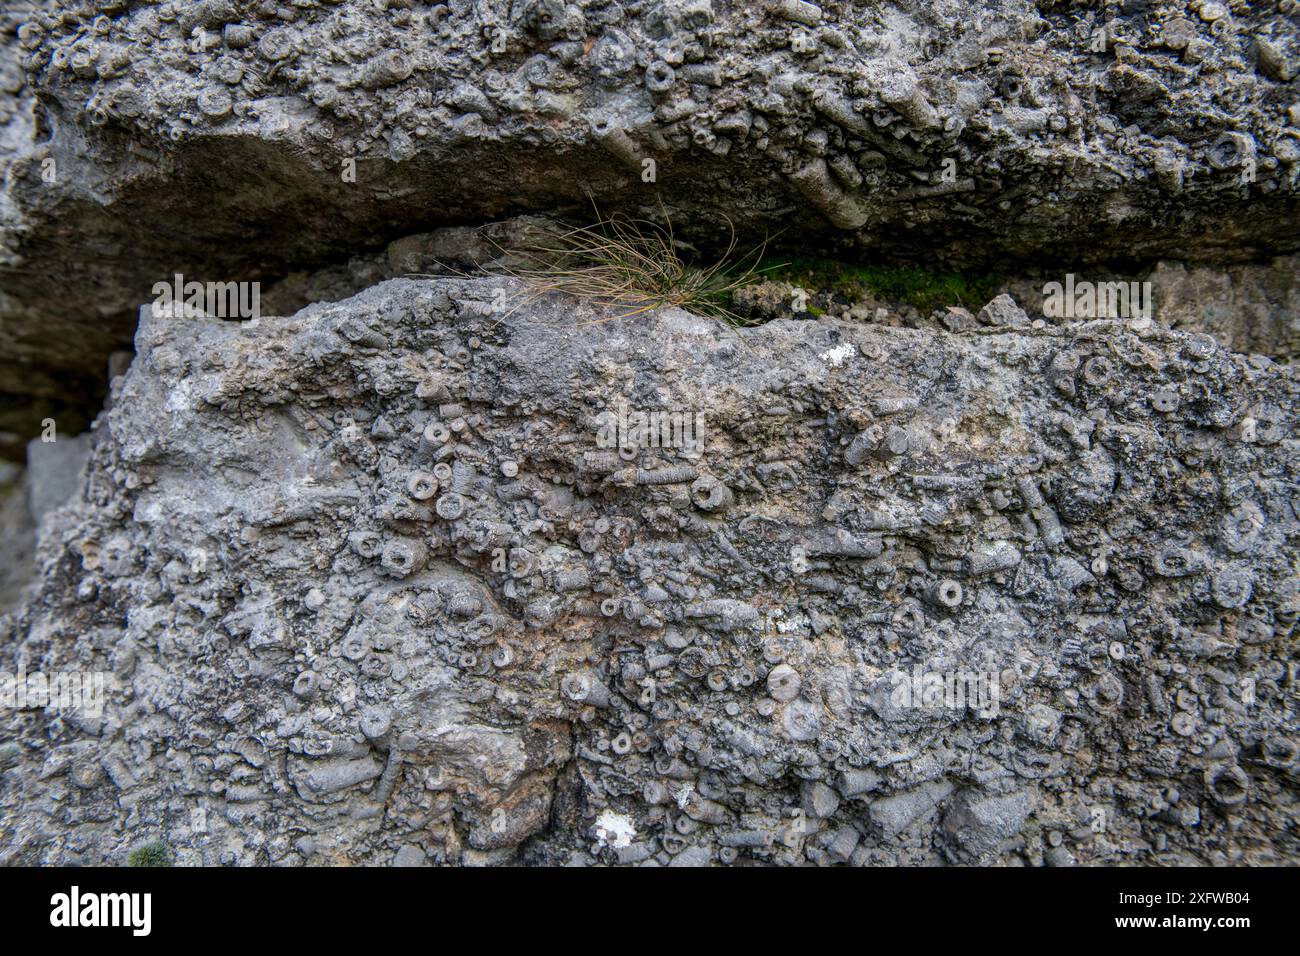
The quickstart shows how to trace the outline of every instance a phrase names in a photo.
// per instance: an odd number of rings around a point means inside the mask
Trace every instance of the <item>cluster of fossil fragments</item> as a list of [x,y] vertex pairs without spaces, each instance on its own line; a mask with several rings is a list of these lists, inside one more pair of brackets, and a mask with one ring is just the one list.
[[[135,123],[178,140],[227,124],[301,125],[285,113],[301,98],[310,139],[345,155],[389,154],[410,159],[426,138],[522,136],[542,147],[595,136],[639,170],[642,158],[697,146],[724,157],[736,149],[766,153],[841,225],[862,226],[869,218],[850,194],[860,187],[910,186],[909,198],[974,189],[970,174],[1015,175],[1015,167],[984,166],[978,145],[1011,136],[1076,151],[1080,162],[1107,166],[1116,180],[1151,177],[1175,192],[1190,178],[1210,180],[1249,164],[1276,189],[1300,164],[1296,104],[1280,93],[1298,71],[1291,3],[1159,2],[1136,7],[1000,0],[965,18],[956,4],[904,4],[880,8],[783,0],[754,5],[687,0],[656,4],[607,0],[431,4],[395,1],[381,14],[357,2],[239,3],[232,0],[150,3],[110,0],[41,7],[18,31],[25,70],[36,86],[52,95],[77,90],[91,124]],[[1158,127],[1186,108],[1201,112],[1198,135],[1184,142]],[[937,186],[938,159],[956,157],[964,174]],[[1099,102],[1133,111],[1150,129],[1098,107]],[[1019,162],[1033,167],[1032,149]]]
[[[1293,630],[1300,605],[1296,568],[1296,381],[1282,366],[1225,352],[1207,337],[1117,320],[1033,322],[1009,298],[990,304],[972,329],[890,328],[829,318],[733,331],[677,310],[622,320],[567,297],[530,295],[509,279],[388,280],[339,303],[317,303],[292,316],[236,324],[142,313],[136,358],[101,418],[82,502],[58,515],[44,537],[42,589],[3,634],[9,668],[110,672],[102,715],[31,709],[5,715],[0,825],[12,861],[119,862],[134,846],[161,839],[182,862],[913,863],[1264,863],[1294,860],[1297,751]],[[956,700],[952,674],[979,678]]]

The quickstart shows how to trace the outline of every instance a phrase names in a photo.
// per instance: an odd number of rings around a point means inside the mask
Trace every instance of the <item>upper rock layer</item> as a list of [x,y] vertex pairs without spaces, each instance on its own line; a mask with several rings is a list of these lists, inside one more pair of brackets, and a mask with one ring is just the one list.
[[128,342],[137,306],[155,282],[179,272],[207,282],[280,276],[436,224],[478,221],[512,211],[562,209],[593,195],[604,208],[663,204],[692,239],[718,244],[729,220],[754,237],[785,227],[802,248],[863,249],[1001,266],[1046,258],[1074,262],[1124,256],[1244,260],[1294,249],[1299,142],[1294,4],[1125,2],[1106,5],[989,0],[976,9],[955,0],[873,3],[573,2],[343,2],[42,2],[7,14],[0,77],[0,217],[6,274],[1,301],[10,390],[26,403],[0,426],[31,435],[32,418],[81,404],[102,385],[102,361],[114,345]]

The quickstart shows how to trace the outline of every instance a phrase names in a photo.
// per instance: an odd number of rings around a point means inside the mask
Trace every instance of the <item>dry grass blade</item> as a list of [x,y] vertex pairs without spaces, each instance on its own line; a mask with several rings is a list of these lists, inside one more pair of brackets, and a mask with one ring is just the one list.
[[563,293],[612,307],[616,313],[596,323],[632,317],[663,307],[677,307],[737,326],[749,324],[729,309],[732,292],[775,266],[759,268],[767,244],[766,240],[744,255],[733,259],[737,243],[736,231],[728,219],[730,237],[725,254],[707,266],[696,266],[683,259],[667,215],[663,224],[645,219],[635,219],[617,215],[608,217],[598,215],[595,224],[571,228],[554,236],[549,242],[524,249],[502,250],[523,266],[505,270],[541,293]]

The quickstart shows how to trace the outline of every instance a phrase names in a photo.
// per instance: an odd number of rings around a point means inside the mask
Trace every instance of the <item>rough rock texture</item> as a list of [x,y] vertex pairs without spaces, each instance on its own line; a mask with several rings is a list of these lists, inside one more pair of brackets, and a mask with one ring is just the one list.
[[17,606],[34,572],[35,525],[29,508],[23,480],[23,470],[15,464],[4,463],[0,465],[0,541],[4,541],[4,551],[0,555],[0,614]]
[[47,516],[79,495],[85,479],[83,471],[89,455],[91,434],[72,437],[51,435],[52,441],[34,440],[28,447],[26,469],[12,463],[0,463],[0,540],[5,543],[0,555],[0,614],[20,606],[26,586],[35,578],[34,551]]
[[[676,310],[621,320],[572,298],[531,296],[503,279],[388,280],[344,301],[243,325],[143,313],[135,360],[100,420],[82,501],[47,518],[39,595],[4,627],[0,664],[38,669],[101,668],[114,674],[103,717],[32,709],[4,714],[0,838],[7,862],[120,862],[132,846],[160,837],[183,863],[962,863],[1283,863],[1297,860],[1294,650],[1297,612],[1297,379],[1286,366],[1227,353],[1206,336],[1106,321],[947,330],[785,320],[738,332]],[[914,670],[989,674],[999,690],[991,708],[899,700],[896,675]],[[704,415],[658,448],[627,434],[607,448],[608,410]]]
[[0,372],[12,401],[0,404],[0,424],[17,450],[49,413],[79,431],[105,387],[105,358],[130,340],[136,308],[153,283],[178,271],[203,281],[271,279],[354,255],[433,225],[474,223],[512,212],[581,208],[589,192],[609,209],[666,204],[693,242],[725,243],[725,219],[755,239],[785,226],[795,246],[1004,267],[1031,259],[1076,265],[1111,259],[1245,261],[1295,251],[1300,133],[1296,78],[1300,57],[1293,1],[1136,0],[1100,5],[1044,0],[894,0],[888,3],[586,0],[294,1],[35,0],[12,4],[0,21],[0,244],[5,272]]
[[1257,352],[1294,360],[1300,357],[1300,269],[1297,256],[1277,258],[1266,265],[1241,265],[1221,270],[1162,263],[1151,275],[1155,296],[1161,303],[1161,320],[1171,325],[1203,331],[1213,335],[1224,346],[1234,351],[1246,353]]
[[[1222,266],[1194,265],[1172,260],[1159,262],[1140,278],[1150,283],[1154,322],[1172,328],[1209,334],[1224,348],[1245,354],[1263,354],[1290,363],[1300,358],[1300,256],[1279,256],[1265,263]],[[1044,305],[1044,283],[1063,280],[1061,272],[1049,272],[1030,277],[1012,277],[1004,286],[1030,313],[1041,313]],[[1087,275],[1099,281],[1129,279],[1118,274],[1101,277],[1090,271]]]

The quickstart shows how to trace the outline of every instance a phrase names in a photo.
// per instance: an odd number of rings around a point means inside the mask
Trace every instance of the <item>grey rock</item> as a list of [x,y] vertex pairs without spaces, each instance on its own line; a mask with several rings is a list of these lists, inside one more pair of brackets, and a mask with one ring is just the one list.
[[953,786],[945,781],[927,784],[914,790],[875,800],[871,804],[868,812],[870,820],[883,838],[888,839],[896,836],[906,829],[933,812],[952,792]]
[[1004,293],[998,296],[983,307],[978,314],[978,320],[985,325],[1018,327],[1029,324],[1029,317],[1010,295]]
[[56,436],[53,441],[35,440],[28,444],[26,482],[30,513],[38,526],[50,511],[67,503],[79,492],[84,477],[82,473],[90,455],[90,434],[71,437]]
[[955,858],[962,861],[987,863],[995,860],[1004,842],[1016,837],[1039,802],[1036,795],[1030,790],[1000,795],[992,795],[973,792],[963,792],[954,799],[945,812],[942,826],[947,851]]
[[[145,828],[192,862],[512,864],[915,863],[1214,862],[1238,832],[1245,862],[1295,860],[1298,849],[1285,823],[1298,728],[1281,701],[1297,613],[1290,434],[1299,406],[1293,370],[1226,352],[1205,335],[1110,322],[949,330],[823,318],[737,329],[670,307],[622,320],[598,303],[542,293],[510,278],[384,280],[348,298],[246,323],[142,313],[134,359],[93,431],[81,494],[47,515],[31,599],[0,621],[0,670],[103,671],[103,713],[51,708],[0,711],[0,739],[15,744],[0,806],[4,832],[30,832],[69,787],[100,811],[41,823],[46,839],[12,842],[7,862],[108,862]],[[622,402],[637,411],[706,411],[700,450],[617,441],[610,471],[586,466],[600,447],[601,414]],[[880,418],[908,433],[907,454],[850,463],[841,452]],[[430,509],[409,496],[412,471],[430,474],[457,509]],[[732,506],[711,510],[691,492],[702,474],[731,489]],[[1175,387],[1187,398],[1172,411],[1154,409],[1149,395]],[[1042,845],[1050,831],[1070,834],[1069,856]],[[943,582],[960,584],[961,601],[935,599]],[[397,543],[420,559],[393,565]],[[666,480],[625,482],[627,469]]]

